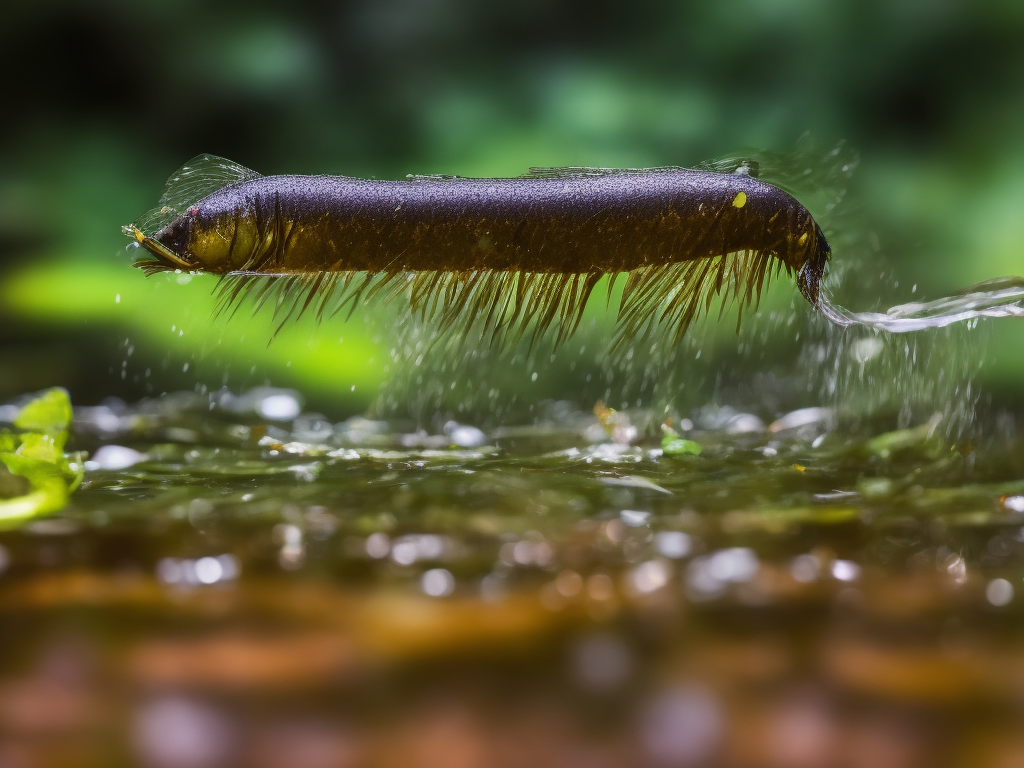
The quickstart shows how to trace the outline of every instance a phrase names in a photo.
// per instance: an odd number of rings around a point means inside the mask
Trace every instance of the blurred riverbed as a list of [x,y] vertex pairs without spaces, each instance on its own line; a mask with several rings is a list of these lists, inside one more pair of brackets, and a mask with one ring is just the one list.
[[829,408],[807,408],[778,415],[706,406],[673,423],[676,443],[633,426],[628,412],[593,414],[550,401],[531,426],[482,429],[450,421],[433,434],[399,421],[331,420],[303,410],[298,392],[263,388],[240,394],[175,393],[129,406],[117,401],[76,409],[72,448],[90,451],[85,480],[64,512],[0,534],[0,764],[7,766],[672,766],[1009,766],[1024,759],[1021,719],[1024,696],[1024,445],[1009,433],[974,444],[945,437],[936,419],[881,435],[843,429]]

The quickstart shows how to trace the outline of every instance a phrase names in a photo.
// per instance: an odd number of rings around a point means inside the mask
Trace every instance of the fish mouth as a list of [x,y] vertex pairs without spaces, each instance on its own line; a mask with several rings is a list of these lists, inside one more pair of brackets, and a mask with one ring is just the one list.
[[143,269],[148,276],[157,272],[179,270],[193,271],[196,266],[172,251],[160,242],[146,235],[134,225],[124,225],[122,229],[123,234],[133,239],[139,244],[156,257],[156,261],[149,259],[142,259],[134,262],[133,266]]

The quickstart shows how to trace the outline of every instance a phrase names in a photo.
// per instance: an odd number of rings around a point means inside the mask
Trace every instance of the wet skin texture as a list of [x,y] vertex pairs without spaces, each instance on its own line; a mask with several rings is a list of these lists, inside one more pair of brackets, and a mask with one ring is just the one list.
[[749,176],[677,169],[590,175],[503,179],[426,178],[403,181],[376,181],[324,176],[272,176],[229,185],[203,199],[153,237],[195,269],[220,274],[244,270],[277,275],[325,271],[511,270],[545,273],[611,273],[748,251],[770,254],[798,273],[798,286],[810,303],[817,305],[820,278],[831,251],[821,231],[806,208],[784,190]]

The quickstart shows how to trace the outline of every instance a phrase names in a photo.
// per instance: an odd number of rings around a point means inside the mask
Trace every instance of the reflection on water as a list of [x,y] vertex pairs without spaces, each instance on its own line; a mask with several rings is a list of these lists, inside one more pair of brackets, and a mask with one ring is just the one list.
[[1009,276],[985,281],[943,298],[928,302],[917,302],[894,306],[885,313],[866,312],[854,313],[832,302],[827,290],[822,293],[819,309],[830,321],[843,328],[857,325],[894,333],[906,333],[944,327],[951,324],[983,318],[1024,317],[1024,278]]
[[550,405],[531,426],[489,430],[449,422],[436,435],[362,418],[336,424],[303,408],[297,393],[268,389],[237,396],[181,393],[130,407],[115,402],[76,410],[76,447],[93,452],[84,484],[63,513],[0,535],[0,766],[215,766],[794,766],[906,767],[1015,765],[1024,757],[1020,705],[1024,698],[1024,445],[1013,441],[977,445],[949,443],[933,421],[885,434],[845,433],[825,407],[780,413],[702,407],[675,428],[702,447],[701,454],[668,455],[620,412],[615,430],[564,403]]

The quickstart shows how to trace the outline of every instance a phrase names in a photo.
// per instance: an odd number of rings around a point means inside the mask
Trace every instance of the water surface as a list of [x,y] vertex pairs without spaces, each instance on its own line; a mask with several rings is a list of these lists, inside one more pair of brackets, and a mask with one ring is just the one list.
[[1,534],[0,764],[43,766],[347,765],[968,766],[1013,764],[1024,752],[1020,726],[1024,693],[1024,445],[1013,439],[950,443],[937,418],[892,433],[850,433],[824,407],[777,413],[705,407],[671,428],[701,446],[700,454],[664,455],[659,435],[643,435],[625,414],[592,415],[555,402],[531,425],[484,430],[452,422],[433,435],[400,423],[355,419],[337,424],[302,410],[295,392],[261,389],[244,395],[180,393],[130,407],[115,403],[76,410],[76,442],[93,453],[85,483],[62,513]]

